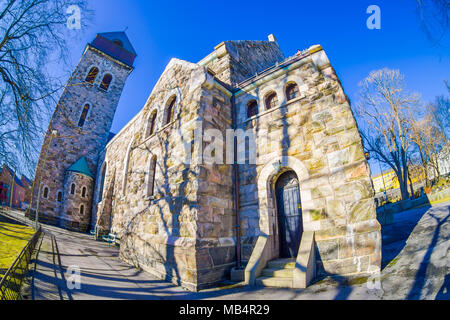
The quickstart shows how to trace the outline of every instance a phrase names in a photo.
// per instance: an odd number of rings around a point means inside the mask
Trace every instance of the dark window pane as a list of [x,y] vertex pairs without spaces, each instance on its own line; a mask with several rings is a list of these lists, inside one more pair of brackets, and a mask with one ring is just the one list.
[[174,98],[169,105],[169,106],[167,110],[167,115],[166,124],[170,123],[173,119],[174,113],[174,108],[176,100],[175,98]]
[[80,127],[80,128],[84,126],[86,119],[90,106],[87,103],[84,107],[79,120],[78,127]]
[[111,83],[112,79],[112,75],[110,74],[106,74],[103,79],[100,85],[100,89],[101,88],[105,90],[109,90],[108,89]]
[[253,100],[247,106],[247,114],[248,118],[250,118],[258,114],[258,106],[257,102]]
[[148,136],[152,135],[154,133],[155,129],[156,119],[157,114],[155,111],[150,118],[150,122],[149,127]]
[[266,99],[266,109],[268,110],[277,106],[278,105],[278,101],[276,93],[270,93]]
[[289,84],[286,90],[286,94],[287,98],[288,101],[292,100],[298,97],[299,97],[299,90],[297,85],[295,84]]
[[86,78],[86,82],[88,83],[93,84],[99,72],[99,69],[96,67],[92,67],[87,77]]

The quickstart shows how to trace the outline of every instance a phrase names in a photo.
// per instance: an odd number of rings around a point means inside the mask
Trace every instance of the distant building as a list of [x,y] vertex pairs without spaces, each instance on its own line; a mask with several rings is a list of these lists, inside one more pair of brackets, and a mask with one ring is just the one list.
[[[372,177],[372,181],[374,186],[375,193],[384,192],[386,190],[397,189],[401,188],[396,174],[394,170],[390,169],[391,170],[386,170],[379,174]],[[411,166],[409,169],[410,177],[413,184],[414,185],[419,182],[425,180],[425,176],[424,172],[423,167],[419,166]],[[410,185],[409,179],[407,180],[408,186]]]
[[383,172],[377,175],[372,177],[373,185],[374,185],[374,189],[376,193],[383,192],[383,191],[396,188],[395,185],[398,184],[398,179],[395,179],[396,177],[395,171],[391,169],[389,170],[383,171]]
[[12,206],[14,208],[22,209],[30,203],[31,191],[32,185],[32,181],[23,174],[19,179],[19,174],[15,172],[8,166],[5,163],[1,169],[0,167],[0,205],[8,206]]
[[[438,161],[437,159],[438,164],[439,174],[440,174],[442,178],[450,174],[450,143],[447,143],[443,148],[439,154],[438,157]],[[434,179],[438,177],[435,170],[432,166],[428,166],[428,174],[430,179]]]

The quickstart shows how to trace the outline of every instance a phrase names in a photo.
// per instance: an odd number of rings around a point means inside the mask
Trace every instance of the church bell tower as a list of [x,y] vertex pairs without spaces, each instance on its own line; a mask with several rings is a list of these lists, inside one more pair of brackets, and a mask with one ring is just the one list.
[[90,221],[93,192],[95,177],[93,173],[97,173],[97,164],[99,153],[106,145],[110,137],[110,129],[119,100],[126,81],[132,71],[136,53],[128,38],[124,32],[99,33],[94,40],[88,44],[79,62],[71,76],[62,94],[51,119],[42,147],[35,175],[35,187],[32,203],[32,214],[37,208],[38,193],[40,189],[39,204],[39,217],[50,223],[74,230],[87,231]]

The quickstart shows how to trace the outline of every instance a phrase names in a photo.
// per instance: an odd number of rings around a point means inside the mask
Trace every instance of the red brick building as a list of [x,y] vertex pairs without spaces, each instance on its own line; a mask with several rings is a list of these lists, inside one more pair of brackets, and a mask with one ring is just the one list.
[[[6,165],[4,164],[2,168],[0,168],[0,205],[8,206],[12,206],[14,208],[22,208],[30,203],[31,193],[32,181],[23,174],[19,179],[19,175]],[[12,197],[10,196],[12,191]]]

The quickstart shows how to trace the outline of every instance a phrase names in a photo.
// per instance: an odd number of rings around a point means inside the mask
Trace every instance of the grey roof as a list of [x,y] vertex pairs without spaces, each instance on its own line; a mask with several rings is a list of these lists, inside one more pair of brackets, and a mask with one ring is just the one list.
[[105,33],[99,33],[98,35],[113,42],[115,40],[119,40],[123,43],[123,48],[134,55],[138,56],[125,32],[107,32]]

